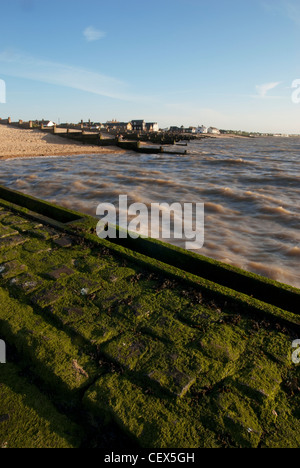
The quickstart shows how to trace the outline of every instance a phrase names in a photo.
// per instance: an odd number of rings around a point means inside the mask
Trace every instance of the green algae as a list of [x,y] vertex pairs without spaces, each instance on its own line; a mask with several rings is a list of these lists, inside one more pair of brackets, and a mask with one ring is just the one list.
[[[284,325],[298,330],[299,317],[288,310],[284,310],[152,258],[96,238],[93,232],[96,220],[87,218],[64,227],[53,221],[52,228],[32,226],[17,236],[1,239],[0,265],[15,261],[10,276],[0,278],[0,301],[4,306],[0,314],[0,334],[17,352],[17,361],[23,369],[29,369],[41,383],[43,389],[48,388],[66,405],[76,400],[79,406],[82,395],[91,417],[112,417],[129,434],[143,446],[152,448],[237,447],[299,447],[299,397],[297,392],[299,370],[291,363],[291,342],[294,336]],[[20,230],[30,222],[22,222],[27,210],[4,203],[5,209],[12,208],[21,214],[11,224],[12,229]],[[61,235],[61,228],[70,235],[69,249],[54,243]],[[8,211],[1,219],[11,218]],[[70,274],[56,274],[63,270]],[[20,267],[26,265],[26,274]]]
[[286,395],[282,390],[277,395],[274,401],[267,401],[260,414],[260,417],[263,422],[265,428],[265,432],[261,446],[264,448],[300,448],[300,424],[299,417],[297,417],[293,414],[294,408],[290,405]]
[[[73,394],[77,391],[88,386],[88,385],[97,373],[97,368],[90,358],[73,345],[71,339],[62,332],[58,330],[42,319],[42,317],[34,313],[33,309],[29,306],[22,305],[17,301],[10,297],[8,293],[0,288],[0,300],[1,304],[0,317],[1,334],[4,339],[16,348],[20,356],[21,362],[33,369],[45,383],[46,383],[56,392]],[[87,375],[80,374],[74,367],[74,361],[78,361],[80,365],[85,371]]]
[[257,416],[251,406],[251,402],[244,395],[239,393],[236,391],[232,391],[229,393],[220,394],[217,400],[217,405],[220,411],[218,417],[219,419],[220,429],[229,434],[236,445],[245,448],[257,448],[260,442],[262,435],[262,429]]
[[219,324],[219,325],[206,332],[202,338],[200,344],[201,348],[206,355],[211,358],[220,360],[223,362],[232,362],[237,361],[242,353],[244,352],[246,344],[245,336],[239,331],[234,330],[233,328],[223,324]]
[[22,273],[26,272],[27,268],[27,266],[20,263],[21,262],[15,261],[10,261],[12,262],[3,263],[0,267],[0,272],[1,270],[0,276],[5,279],[9,279],[17,276],[22,274]]
[[18,231],[10,228],[11,227],[1,225],[0,228],[0,238],[5,238],[18,233]]
[[244,389],[255,397],[253,398],[273,398],[279,390],[282,382],[282,376],[281,371],[276,364],[271,361],[264,356],[258,358],[256,357],[250,365],[239,374],[236,377],[238,384],[246,388]]
[[1,365],[0,382],[0,447],[13,448],[78,448],[81,444],[83,437],[82,430],[67,418],[58,412],[46,396],[39,391],[36,387],[28,383],[27,379],[20,376],[20,372],[18,368],[11,364]]
[[174,411],[174,403],[153,396],[145,395],[142,389],[128,380],[124,376],[108,375],[100,379],[86,394],[84,398],[84,403],[87,409],[100,417],[109,415],[128,433],[134,438],[138,440],[142,447],[147,448],[197,448],[201,446],[209,448],[213,448],[217,446],[217,442],[212,432],[204,428],[201,423],[194,420],[187,420]]

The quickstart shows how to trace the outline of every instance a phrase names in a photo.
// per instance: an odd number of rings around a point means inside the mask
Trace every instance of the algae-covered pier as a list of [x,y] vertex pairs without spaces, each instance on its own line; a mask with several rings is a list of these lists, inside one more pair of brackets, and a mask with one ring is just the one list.
[[292,342],[300,337],[299,290],[243,271],[153,240],[100,240],[95,233],[96,219],[0,187],[0,337],[7,345],[7,363],[0,366],[0,447],[117,447],[128,443],[147,448],[300,447],[299,367],[292,360]]

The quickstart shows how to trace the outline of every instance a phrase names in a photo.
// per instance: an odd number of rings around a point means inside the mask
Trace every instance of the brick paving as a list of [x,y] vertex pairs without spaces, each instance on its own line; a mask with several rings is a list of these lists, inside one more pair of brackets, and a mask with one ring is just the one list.
[[[291,361],[291,343],[297,336],[295,329],[283,326],[279,321],[255,317],[231,307],[222,300],[215,301],[196,290],[134,261],[115,254],[103,247],[89,243],[42,223],[34,222],[21,212],[12,211],[0,202],[0,336],[8,345],[8,364],[0,366],[0,446],[17,447],[60,447],[101,446],[99,438],[111,444],[117,448],[128,439],[144,447],[154,448],[243,447],[300,447],[299,368]],[[118,425],[121,429],[107,429],[106,424]],[[21,425],[30,428],[22,432]]]

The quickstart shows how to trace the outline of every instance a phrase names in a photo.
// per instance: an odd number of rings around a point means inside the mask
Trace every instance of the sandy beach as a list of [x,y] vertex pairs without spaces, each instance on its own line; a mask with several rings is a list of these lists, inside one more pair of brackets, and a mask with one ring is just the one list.
[[124,152],[119,147],[110,147],[109,148],[96,146],[86,145],[76,142],[72,142],[55,135],[47,133],[43,133],[38,130],[27,130],[8,127],[4,125],[0,125],[0,160],[24,157],[45,156],[59,156],[87,154],[106,154],[110,153],[114,154]]

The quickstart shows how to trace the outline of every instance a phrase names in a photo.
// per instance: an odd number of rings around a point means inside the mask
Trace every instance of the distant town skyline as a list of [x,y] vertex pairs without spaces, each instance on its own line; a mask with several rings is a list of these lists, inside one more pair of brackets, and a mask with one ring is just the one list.
[[1,5],[2,18],[0,56],[0,79],[6,83],[6,102],[0,102],[0,117],[25,120],[47,118],[56,122],[105,121],[115,119],[126,123],[135,118],[158,123],[160,127],[206,125],[218,128],[273,133],[300,133],[300,103],[291,99],[300,76],[300,52],[298,47],[300,36],[300,3],[292,0],[253,0],[249,2],[234,0],[208,2],[200,0],[154,0],[149,4],[135,0],[108,2],[92,0],[85,7],[80,0],[73,0],[71,9],[69,3],[53,0],[51,4],[34,0],[12,0]]

